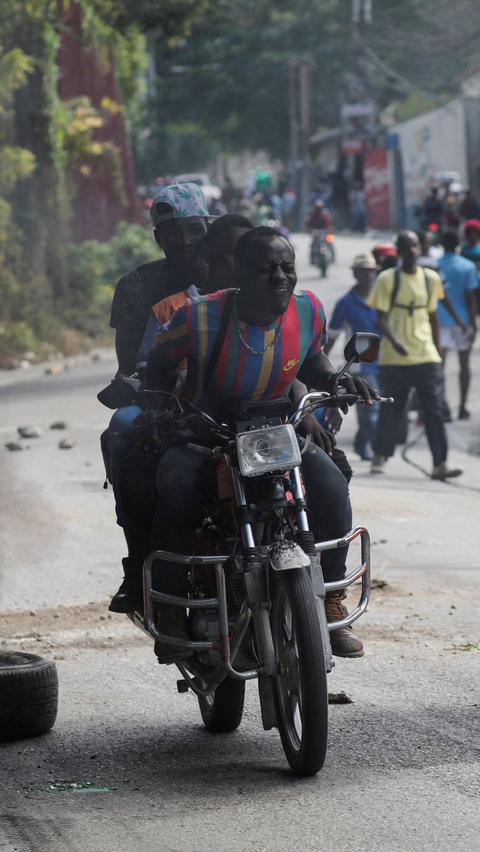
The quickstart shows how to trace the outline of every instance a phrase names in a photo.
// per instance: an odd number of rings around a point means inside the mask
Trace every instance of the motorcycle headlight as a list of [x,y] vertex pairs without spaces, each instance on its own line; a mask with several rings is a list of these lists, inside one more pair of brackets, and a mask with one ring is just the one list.
[[302,460],[294,428],[291,424],[278,426],[241,433],[236,436],[237,457],[241,474],[248,477],[278,470],[284,471],[300,465]]

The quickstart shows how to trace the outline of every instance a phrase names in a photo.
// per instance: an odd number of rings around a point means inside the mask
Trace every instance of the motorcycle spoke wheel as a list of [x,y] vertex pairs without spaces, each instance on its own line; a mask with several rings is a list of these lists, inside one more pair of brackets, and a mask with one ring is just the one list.
[[272,614],[272,631],[277,661],[276,692],[277,717],[284,751],[291,768],[296,774],[307,776],[316,774],[322,767],[325,759],[328,733],[328,697],[324,649],[315,596],[308,576],[303,569],[275,575]]

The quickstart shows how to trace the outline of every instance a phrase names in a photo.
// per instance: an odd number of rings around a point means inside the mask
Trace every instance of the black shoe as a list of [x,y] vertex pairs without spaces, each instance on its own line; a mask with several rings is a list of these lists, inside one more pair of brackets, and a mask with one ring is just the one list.
[[470,413],[465,407],[461,407],[459,411],[458,418],[460,420],[466,420],[470,419],[471,415]]
[[143,611],[143,572],[142,574],[143,563],[137,559],[128,557],[122,560],[124,571],[124,579],[117,592],[113,597],[109,606],[110,611],[118,613],[128,613],[137,610]]

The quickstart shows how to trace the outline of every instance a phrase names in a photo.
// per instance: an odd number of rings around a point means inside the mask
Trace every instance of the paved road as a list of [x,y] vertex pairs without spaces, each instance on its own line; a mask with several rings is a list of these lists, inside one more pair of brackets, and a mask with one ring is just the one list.
[[[380,582],[361,628],[368,650],[362,660],[339,661],[330,678],[330,691],[346,690],[355,703],[332,707],[329,752],[325,768],[316,779],[297,780],[288,773],[277,733],[262,731],[255,685],[248,684],[245,718],[237,734],[214,737],[203,732],[194,696],[176,694],[175,670],[157,666],[148,642],[124,617],[108,616],[107,597],[116,588],[123,547],[120,531],[113,525],[111,492],[102,490],[102,471],[97,449],[98,433],[108,420],[94,396],[113,371],[110,360],[96,362],[52,376],[40,370],[0,389],[2,443],[13,438],[17,425],[37,424],[44,429],[43,437],[24,442],[31,448],[14,454],[0,448],[2,540],[1,629],[6,645],[39,652],[57,661],[62,691],[57,725],[47,737],[0,746],[0,851],[14,852],[119,852],[148,847],[159,852],[274,852],[446,850],[461,844],[462,851],[477,852],[479,844],[480,563],[475,542],[479,516],[480,458],[465,451],[478,441],[480,426],[479,354],[477,350],[472,422],[449,426],[453,461],[467,468],[457,485],[435,483],[399,458],[391,461],[384,477],[370,477],[367,464],[356,460],[352,494],[357,522],[365,522],[372,532],[374,577]],[[368,240],[338,239],[339,260],[327,282],[320,282],[306,263],[307,240],[297,236],[301,284],[320,294],[328,309],[350,281],[347,267],[354,253],[370,246]],[[429,454],[421,437],[409,456],[419,467],[430,468]],[[351,412],[344,425],[341,444],[348,450],[355,424]],[[58,441],[66,434],[78,442],[72,450],[59,450]],[[60,418],[69,422],[67,433],[51,431],[49,425]],[[449,389],[456,394],[455,375],[448,375]]]

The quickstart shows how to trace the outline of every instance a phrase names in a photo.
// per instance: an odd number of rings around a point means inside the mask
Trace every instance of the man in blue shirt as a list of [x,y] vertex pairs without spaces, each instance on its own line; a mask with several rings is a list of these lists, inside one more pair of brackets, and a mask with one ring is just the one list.
[[[446,292],[462,324],[456,324],[452,316],[440,302],[438,306],[440,329],[439,339],[442,358],[444,363],[449,350],[457,350],[460,367],[460,405],[458,418],[462,420],[470,418],[470,414],[466,408],[467,398],[471,375],[470,368],[470,355],[476,332],[476,298],[479,286],[478,273],[474,262],[458,255],[456,251],[459,241],[457,233],[453,230],[444,232],[442,242],[445,253],[439,261],[440,271]],[[448,406],[444,405],[447,417],[448,415]]]
[[[342,331],[346,332],[347,336],[359,332],[368,332],[379,333],[376,321],[376,311],[368,306],[366,301],[372,289],[379,268],[372,253],[365,253],[356,256],[351,267],[356,283],[345,296],[336,303],[332,317],[329,324],[328,333],[329,340],[324,348],[325,354],[329,353]],[[372,460],[371,442],[374,438],[379,411],[379,406],[368,406],[360,404],[356,406],[359,428],[354,441],[354,449],[364,461]],[[379,367],[376,361],[372,364],[362,364],[360,368],[361,376],[374,387],[378,386]]]

